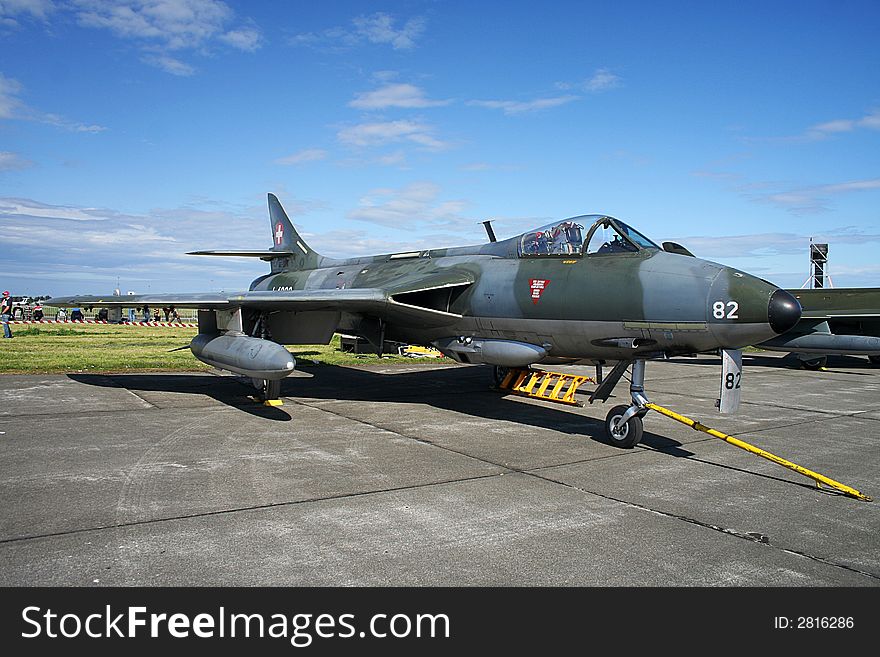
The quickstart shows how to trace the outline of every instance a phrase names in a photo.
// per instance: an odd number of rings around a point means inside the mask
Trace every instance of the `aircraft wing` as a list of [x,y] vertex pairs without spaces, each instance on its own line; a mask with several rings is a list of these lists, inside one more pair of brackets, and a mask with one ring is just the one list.
[[335,311],[361,315],[382,316],[404,324],[441,326],[458,320],[462,317],[451,308],[454,300],[474,283],[475,277],[469,271],[445,270],[440,272],[402,276],[386,287],[335,289],[277,290],[251,291],[237,295],[231,295],[228,299],[231,305],[273,311]]
[[69,307],[136,307],[146,305],[154,308],[172,306],[179,308],[224,309],[242,307],[275,311],[291,310],[295,311],[334,310],[353,312],[365,312],[382,309],[387,301],[386,295],[381,289],[328,289],[283,291],[279,290],[180,294],[148,294],[117,296],[78,295],[52,298],[43,303],[48,306]]
[[333,289],[277,290],[251,291],[231,296],[227,299],[231,305],[263,310],[276,311],[286,310],[299,312],[332,310],[356,313],[375,312],[383,310],[387,302],[386,293],[379,288]]
[[159,307],[174,306],[178,308],[190,308],[219,309],[228,308],[233,305],[228,301],[229,293],[223,292],[216,293],[160,294],[144,294],[120,296],[116,295],[78,295],[62,297],[56,297],[43,301],[44,305],[59,307],[136,307],[146,305],[153,307]]
[[424,325],[441,325],[455,321],[461,317],[450,308],[454,299],[472,285],[475,279],[469,271],[445,270],[428,274],[403,276],[388,287],[310,289],[292,290],[256,290],[231,293],[149,294],[119,296],[109,295],[105,296],[83,295],[53,298],[43,302],[48,306],[71,307],[137,307],[141,306],[213,309],[248,308],[256,310],[304,312],[317,311],[331,311],[374,316],[386,316],[402,322]]

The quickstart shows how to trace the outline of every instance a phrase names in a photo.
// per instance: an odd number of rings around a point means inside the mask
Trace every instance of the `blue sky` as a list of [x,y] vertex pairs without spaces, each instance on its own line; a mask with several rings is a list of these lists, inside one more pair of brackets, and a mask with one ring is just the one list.
[[246,2],[210,0],[0,0],[0,235],[6,255],[0,286],[17,294],[106,293],[114,288],[151,293],[242,289],[265,270],[265,262],[185,256],[194,249],[265,248],[271,244],[265,193],[275,192],[310,245],[331,257],[485,242],[481,221],[492,218],[499,238],[575,214],[607,213],[627,221],[652,238],[682,242],[699,256],[744,269],[786,287],[800,287],[809,275],[809,239],[830,243],[829,270],[835,287],[880,286],[880,2],[845,2],[486,2]]

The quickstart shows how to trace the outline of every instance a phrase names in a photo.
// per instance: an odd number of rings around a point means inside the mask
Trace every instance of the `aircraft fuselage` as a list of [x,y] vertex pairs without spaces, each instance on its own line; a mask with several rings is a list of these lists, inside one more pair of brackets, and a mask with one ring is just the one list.
[[[330,266],[272,274],[255,280],[251,290],[286,290],[384,288],[389,302],[382,317],[385,339],[422,344],[463,336],[512,341],[544,346],[550,358],[593,359],[629,358],[644,354],[681,354],[747,346],[777,335],[779,326],[771,326],[771,301],[779,288],[751,275],[704,260],[647,248],[638,252],[533,258],[517,257],[508,244],[493,244],[337,261]],[[357,316],[340,317],[339,331],[357,333],[363,321]],[[432,310],[432,322],[418,321],[400,305]],[[415,294],[408,280],[437,281]]]

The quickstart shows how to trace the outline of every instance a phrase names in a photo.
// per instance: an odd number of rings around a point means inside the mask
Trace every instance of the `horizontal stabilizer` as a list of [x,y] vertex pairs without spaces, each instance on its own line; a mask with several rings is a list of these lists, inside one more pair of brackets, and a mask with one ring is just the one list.
[[275,251],[271,250],[229,251],[208,250],[204,251],[187,252],[187,255],[218,256],[227,257],[256,257],[265,260],[271,260],[275,258],[289,257],[294,253],[289,250],[283,250]]

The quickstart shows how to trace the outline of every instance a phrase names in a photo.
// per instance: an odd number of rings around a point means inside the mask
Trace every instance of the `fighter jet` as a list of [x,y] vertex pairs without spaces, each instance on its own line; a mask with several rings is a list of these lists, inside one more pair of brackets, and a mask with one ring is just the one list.
[[[364,337],[381,352],[385,340],[432,346],[459,363],[492,365],[497,379],[509,368],[524,368],[538,364],[617,362],[589,399],[605,402],[626,371],[631,369],[630,404],[612,407],[604,424],[610,443],[631,448],[641,439],[648,400],[644,392],[645,362],[652,359],[740,349],[782,335],[798,323],[802,309],[792,294],[748,273],[687,255],[667,251],[624,222],[607,215],[581,215],[546,225],[507,239],[468,246],[413,251],[339,260],[316,253],[296,231],[275,194],[268,194],[272,247],[263,251],[196,251],[193,255],[255,257],[269,262],[270,272],[254,280],[246,291],[228,293],[55,298],[46,304],[124,307],[143,304],[197,308],[199,329],[189,346],[196,359],[252,379],[266,401],[280,396],[280,381],[295,369],[295,359],[283,345],[327,344],[336,332]],[[734,387],[733,375],[728,373],[728,388]]]

